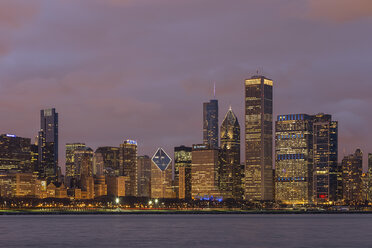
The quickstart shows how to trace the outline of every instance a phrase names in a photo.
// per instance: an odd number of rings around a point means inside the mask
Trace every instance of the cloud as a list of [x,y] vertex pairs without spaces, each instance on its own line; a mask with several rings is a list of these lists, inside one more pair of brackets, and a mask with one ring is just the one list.
[[309,8],[309,16],[314,19],[324,19],[333,21],[338,22],[343,22],[350,21],[372,16],[372,1],[368,0],[308,0]]

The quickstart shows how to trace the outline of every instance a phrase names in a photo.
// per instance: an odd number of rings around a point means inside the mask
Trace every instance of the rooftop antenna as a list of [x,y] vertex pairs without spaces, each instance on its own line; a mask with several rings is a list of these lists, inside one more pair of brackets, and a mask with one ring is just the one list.
[[214,81],[214,99],[216,99],[216,83]]

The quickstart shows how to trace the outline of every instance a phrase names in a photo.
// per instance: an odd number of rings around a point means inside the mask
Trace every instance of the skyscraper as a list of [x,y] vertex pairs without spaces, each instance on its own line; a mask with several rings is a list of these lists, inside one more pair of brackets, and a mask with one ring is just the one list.
[[54,108],[49,109],[41,110],[41,119],[40,123],[41,125],[39,133],[39,139],[38,143],[39,147],[39,161],[38,172],[42,178],[47,178],[48,182],[55,181],[57,177],[58,165],[58,114]]
[[166,152],[160,147],[156,152],[152,158],[151,169],[151,198],[175,198],[175,193],[172,186],[172,168],[171,164],[172,160]]
[[372,153],[368,153],[368,170],[367,174],[368,178],[367,195],[367,200],[370,202],[372,202]]
[[103,170],[103,175],[119,176],[119,166],[120,162],[119,147],[111,147],[105,146],[107,147],[98,147],[95,152],[94,155],[94,167],[95,167],[97,171],[99,171]]
[[83,143],[67,143],[66,146],[66,150],[65,154],[66,158],[65,162],[66,166],[66,177],[76,177],[78,173],[77,168],[75,168],[74,153],[77,149],[85,148],[87,146]]
[[127,185],[126,186],[126,196],[137,196],[138,192],[137,177],[138,176],[137,171],[137,142],[133,140],[127,140],[122,144],[120,146],[120,175],[129,177],[129,180]]
[[174,169],[175,167],[174,173],[175,175],[174,180],[176,185],[178,185],[178,198],[183,199],[191,199],[191,174],[192,152],[192,147],[181,146],[179,147],[175,147],[174,150]]
[[138,170],[138,197],[151,197],[151,159],[146,155],[144,156],[140,156],[137,158]]
[[342,187],[342,181],[340,178],[338,163],[338,121],[332,121],[332,115],[318,114],[313,116],[314,120],[313,127],[313,164],[314,162],[313,171],[313,199],[315,203],[323,203],[334,202],[339,198]]
[[209,145],[213,148],[218,148],[218,100],[213,99],[215,100],[210,100],[210,102],[207,102],[203,104],[203,143]]
[[307,204],[312,202],[312,191],[313,187],[312,182],[313,176],[312,172],[313,168],[313,117],[305,114],[292,114],[288,115],[279,115],[276,122],[275,129],[276,144],[275,147],[276,155],[275,178],[275,200],[289,204]]
[[221,149],[222,163],[220,167],[220,187],[222,191],[228,192],[230,196],[236,199],[240,199],[242,196],[241,180],[242,180],[241,174],[240,161],[240,126],[238,120],[231,107],[230,107],[222,123],[220,132],[221,136]]
[[245,200],[273,200],[274,195],[273,180],[273,171],[272,148],[273,139],[272,134],[273,122],[272,118],[273,108],[273,81],[264,77],[264,76],[257,75],[245,80],[245,157],[246,161],[245,166]]
[[362,182],[363,152],[359,149],[357,149],[354,154],[351,154],[343,158],[342,163],[343,199],[344,201],[349,203],[352,202],[356,203],[357,202],[361,202],[363,199],[362,195],[363,191],[362,192],[363,187]]
[[200,144],[198,145],[193,145],[192,155],[191,176],[191,194],[192,198],[203,199],[222,199],[224,196],[220,189],[219,173],[220,159],[220,154],[219,149],[210,148],[210,146],[205,144]]
[[28,138],[17,137],[16,135],[8,134],[0,135],[0,170],[4,171],[15,170],[26,172],[32,172],[34,168],[31,160],[32,159],[31,152],[31,140]]

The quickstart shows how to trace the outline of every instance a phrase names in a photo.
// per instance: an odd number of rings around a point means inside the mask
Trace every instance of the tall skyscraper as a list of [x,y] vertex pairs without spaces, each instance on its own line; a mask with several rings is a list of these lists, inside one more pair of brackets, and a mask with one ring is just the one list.
[[138,170],[137,165],[137,142],[133,140],[125,140],[124,143],[120,145],[120,175],[129,177],[128,185],[126,185],[126,196],[137,196],[138,192],[137,177],[138,176],[137,171]]
[[192,152],[192,147],[181,146],[179,147],[175,147],[174,150],[174,180],[176,185],[178,185],[178,198],[183,199],[191,199],[191,174]]
[[338,200],[342,187],[342,182],[339,171],[338,162],[338,121],[332,121],[332,115],[318,114],[313,117],[314,121],[313,126],[313,164],[314,162],[313,171],[313,199],[315,203],[326,203]]
[[363,167],[363,154],[361,150],[357,149],[354,154],[351,154],[343,158],[342,163],[343,199],[347,203],[353,202],[355,203],[363,201],[363,190],[362,177],[363,171],[362,173]]
[[144,156],[140,156],[137,158],[138,170],[138,197],[151,197],[151,159],[146,155]]
[[58,163],[58,114],[54,108],[49,109],[41,110],[41,119],[40,123],[41,125],[39,133],[39,139],[38,143],[39,147],[39,161],[38,172],[42,178],[46,178],[48,182],[54,181],[57,179]]
[[213,99],[215,100],[210,100],[210,102],[207,102],[203,104],[203,143],[209,145],[213,148],[218,148],[218,100]]
[[159,148],[152,158],[151,169],[151,198],[175,198],[175,193],[173,190],[172,175],[173,173],[171,164],[172,160],[166,152],[161,148]]
[[75,168],[74,153],[77,149],[85,148],[87,146],[83,143],[67,143],[66,146],[66,150],[65,154],[66,158],[65,157],[66,173],[66,177],[76,177],[78,174],[77,168]]
[[210,146],[206,144],[201,144],[197,145],[193,145],[192,155],[191,176],[191,194],[192,198],[203,199],[221,199],[224,197],[224,193],[220,189],[219,173],[220,161],[220,154],[219,149],[210,148]]
[[262,76],[257,75],[245,80],[245,157],[246,161],[245,166],[245,200],[273,200],[274,195],[273,178],[273,170],[272,147],[273,139],[272,134],[273,122],[272,118],[273,110],[273,81]]
[[221,134],[221,149],[222,163],[220,167],[220,186],[222,191],[228,192],[230,196],[236,199],[240,199],[242,196],[241,180],[242,180],[241,174],[240,159],[240,126],[238,120],[231,107],[230,107],[222,123],[220,132]]
[[308,204],[312,202],[312,191],[313,187],[312,182],[313,176],[312,172],[313,168],[313,120],[312,116],[304,114],[291,114],[289,115],[279,115],[276,122],[275,129],[276,144],[275,147],[276,155],[275,178],[275,200],[290,204]]

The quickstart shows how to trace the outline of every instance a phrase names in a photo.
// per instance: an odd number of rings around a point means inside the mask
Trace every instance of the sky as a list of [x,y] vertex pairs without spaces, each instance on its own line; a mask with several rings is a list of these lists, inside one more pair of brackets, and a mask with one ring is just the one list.
[[359,147],[363,150],[366,163],[367,153],[372,151],[371,113],[372,101],[372,82],[370,73],[372,69],[372,0],[143,0],[0,0],[0,133],[10,133],[34,139],[40,127],[40,109],[55,107],[59,113],[60,165],[64,168],[64,144],[71,142],[84,142],[94,149],[100,146],[117,146],[128,138],[139,142],[139,155],[145,154],[152,155],[159,146],[172,155],[174,146],[202,143],[202,103],[213,98],[213,84],[216,83],[216,93],[220,108],[220,124],[230,104],[244,129],[244,79],[253,76],[257,70],[274,81],[274,115],[296,113],[316,114],[321,112],[331,114],[339,123],[339,157],[352,153]]

